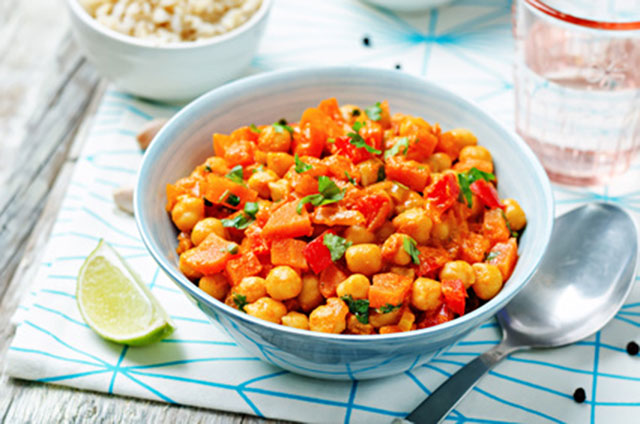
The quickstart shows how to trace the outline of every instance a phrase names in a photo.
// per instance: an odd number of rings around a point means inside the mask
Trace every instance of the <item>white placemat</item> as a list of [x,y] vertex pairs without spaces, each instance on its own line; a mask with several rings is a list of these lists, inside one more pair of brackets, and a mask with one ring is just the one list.
[[[19,326],[5,363],[10,376],[141,398],[307,422],[389,422],[392,417],[404,416],[451,373],[498,342],[499,332],[494,322],[486,323],[441,358],[397,377],[373,381],[329,382],[297,376],[258,361],[214,328],[157,267],[141,243],[132,218],[116,209],[111,199],[111,189],[133,181],[141,156],[134,138],[139,128],[152,118],[170,116],[177,109],[135,99],[110,87],[102,101],[44,255],[39,274],[15,320]],[[253,73],[299,65],[350,63],[391,68],[422,75],[476,101],[510,126],[512,118],[510,1],[501,0],[460,0],[452,6],[415,17],[402,17],[349,0],[276,0],[265,39],[253,65]],[[640,411],[640,357],[629,357],[624,348],[631,339],[640,342],[640,282],[622,310],[602,332],[580,343],[562,349],[520,353],[510,357],[484,378],[446,420],[460,423],[549,422],[637,422]],[[107,240],[137,269],[177,323],[179,329],[169,338],[146,348],[129,348],[102,341],[84,324],[74,302],[75,280],[80,265],[101,237]],[[615,201],[640,216],[640,164],[615,183],[589,190],[555,187],[558,213],[593,200]],[[584,388],[588,398],[582,405],[574,402],[571,395],[578,386]]]

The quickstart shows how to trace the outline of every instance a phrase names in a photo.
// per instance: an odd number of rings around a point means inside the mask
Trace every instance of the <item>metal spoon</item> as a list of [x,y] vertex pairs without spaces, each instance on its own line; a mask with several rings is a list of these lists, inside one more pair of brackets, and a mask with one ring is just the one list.
[[[587,337],[601,329],[619,310],[631,290],[635,275],[638,256],[638,238],[633,221],[627,213],[613,204],[588,204],[557,218],[549,246],[540,266],[527,285],[497,316],[503,331],[502,342],[466,365],[444,383],[412,412],[406,419],[410,422],[425,424],[440,422],[476,384],[480,378],[510,353],[523,349],[556,347],[573,343]],[[404,419],[393,423],[407,423]]]

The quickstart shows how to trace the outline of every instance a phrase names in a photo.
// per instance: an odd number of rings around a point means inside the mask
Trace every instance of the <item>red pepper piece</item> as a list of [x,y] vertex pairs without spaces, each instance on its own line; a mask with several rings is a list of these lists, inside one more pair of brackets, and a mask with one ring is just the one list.
[[381,226],[387,218],[391,208],[391,204],[388,196],[381,194],[373,193],[375,194],[368,194],[358,198],[353,208],[362,213],[365,217],[367,229],[371,231],[375,230]]
[[447,305],[443,303],[441,307],[430,313],[425,314],[421,320],[417,324],[417,328],[420,329],[430,327],[444,323],[450,321],[454,318],[454,314],[451,310]]
[[505,209],[504,205],[500,204],[499,197],[496,188],[490,183],[484,180],[477,180],[469,186],[471,191],[488,207],[492,209],[497,208]]
[[335,234],[333,231],[328,230],[323,233],[312,241],[307,244],[303,251],[303,253],[307,263],[314,273],[318,274],[333,263],[329,249],[324,244],[324,235],[328,232]]
[[461,316],[464,315],[465,307],[465,299],[467,295],[464,285],[461,280],[456,279],[454,280],[444,280],[441,284],[444,302],[452,311]]
[[354,164],[356,164],[369,159],[371,155],[365,148],[361,148],[357,147],[350,142],[350,136],[342,136],[336,138],[335,143],[337,150],[338,154],[345,156],[351,159]]
[[454,205],[458,198],[460,188],[454,174],[447,173],[429,186],[425,191],[425,196],[428,202],[429,208],[440,214],[441,214]]

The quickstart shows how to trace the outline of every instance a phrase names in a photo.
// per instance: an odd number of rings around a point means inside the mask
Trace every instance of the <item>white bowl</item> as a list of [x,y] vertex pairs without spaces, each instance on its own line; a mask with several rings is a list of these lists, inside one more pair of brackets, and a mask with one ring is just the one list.
[[368,3],[391,10],[404,13],[417,12],[424,12],[452,2],[454,0],[362,0]]
[[89,60],[103,76],[109,79],[122,89],[139,96],[163,101],[174,102],[192,99],[209,90],[240,75],[249,64],[257,48],[262,35],[273,0],[262,0],[261,6],[247,22],[227,33],[217,36],[192,42],[173,43],[164,45],[158,45],[151,42],[122,34],[106,27],[91,17],[77,0],[67,0],[72,30],[76,40]]

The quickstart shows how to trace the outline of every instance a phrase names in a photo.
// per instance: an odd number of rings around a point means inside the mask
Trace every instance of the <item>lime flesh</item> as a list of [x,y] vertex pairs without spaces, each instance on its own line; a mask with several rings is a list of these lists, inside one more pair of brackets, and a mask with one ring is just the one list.
[[171,333],[174,327],[169,317],[141,280],[109,244],[101,240],[96,248],[87,258],[80,269],[77,282],[76,297],[79,309],[86,323],[103,338],[118,343],[139,346],[149,344],[160,340]]

